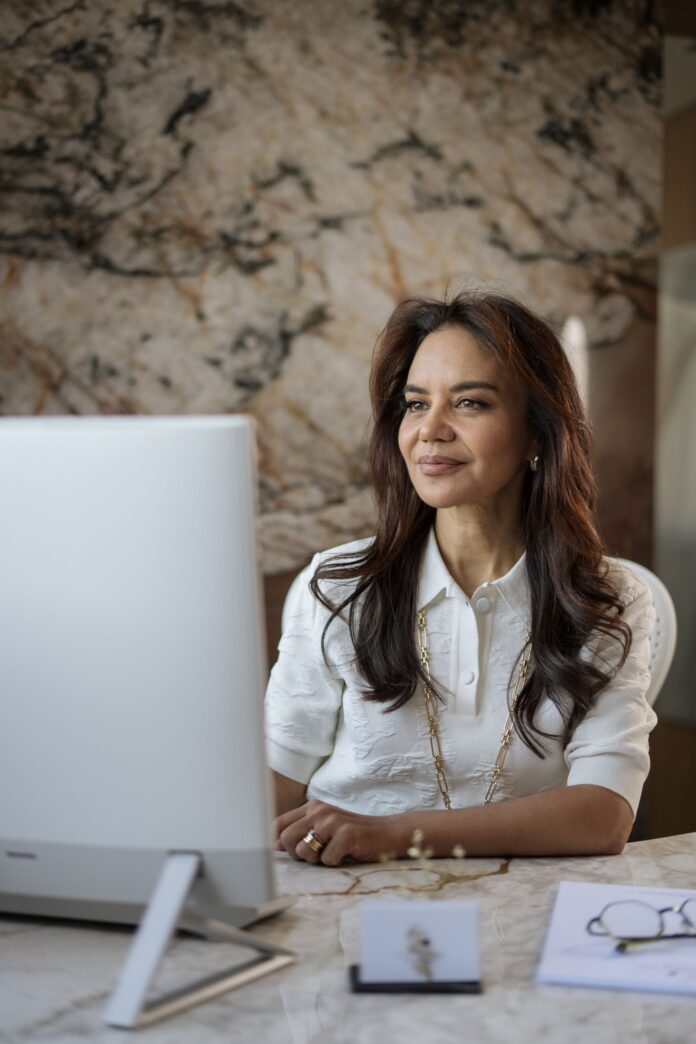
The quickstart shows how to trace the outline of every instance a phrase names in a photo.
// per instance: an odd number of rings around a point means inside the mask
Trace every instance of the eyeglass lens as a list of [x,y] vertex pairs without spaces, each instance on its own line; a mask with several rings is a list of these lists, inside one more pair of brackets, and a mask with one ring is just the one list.
[[[616,938],[628,940],[635,939],[646,939],[659,936],[664,929],[663,913],[641,901],[626,900],[609,904],[602,913],[599,920],[607,932]],[[685,923],[696,930],[696,899],[689,899],[682,904],[678,911]],[[680,928],[684,928],[683,922]]]
[[696,899],[691,898],[685,901],[680,908],[680,911],[685,920],[694,928],[696,928]]
[[607,906],[601,915],[600,920],[607,932],[616,938],[623,939],[631,939],[650,938],[660,934],[662,927],[662,918],[658,911],[642,902],[629,900],[613,903]]

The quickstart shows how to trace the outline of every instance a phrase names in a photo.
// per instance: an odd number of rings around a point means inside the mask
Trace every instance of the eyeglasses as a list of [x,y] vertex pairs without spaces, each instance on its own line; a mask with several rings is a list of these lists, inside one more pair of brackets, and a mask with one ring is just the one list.
[[[640,900],[626,900],[609,903],[598,916],[591,919],[585,927],[590,935],[610,937],[616,941],[616,950],[623,953],[631,947],[668,939],[696,938],[696,899],[688,898],[679,906],[657,909]],[[682,930],[667,932],[668,925],[666,915],[675,914]],[[669,919],[674,925],[674,918]]]

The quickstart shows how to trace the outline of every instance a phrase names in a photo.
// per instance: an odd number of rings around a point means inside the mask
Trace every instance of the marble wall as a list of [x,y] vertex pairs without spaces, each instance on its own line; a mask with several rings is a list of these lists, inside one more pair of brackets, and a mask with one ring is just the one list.
[[[660,181],[659,32],[638,0],[375,0],[239,0],[5,0],[0,6],[0,185],[3,203],[0,230],[0,411],[4,413],[147,413],[247,411],[259,420],[262,476],[262,541],[267,572],[294,568],[316,549],[371,531],[371,505],[365,483],[366,377],[374,339],[396,301],[406,294],[484,280],[518,294],[560,326],[569,313],[582,317],[602,372],[622,375],[602,395],[603,409],[613,412],[627,369],[605,363],[624,351],[636,322],[655,328],[645,301],[654,291]],[[650,357],[631,378],[643,388],[652,380]]]

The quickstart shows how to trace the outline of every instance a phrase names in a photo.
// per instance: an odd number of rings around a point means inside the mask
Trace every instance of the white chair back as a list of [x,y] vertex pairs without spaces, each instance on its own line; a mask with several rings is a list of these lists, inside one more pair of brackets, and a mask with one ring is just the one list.
[[653,572],[646,567],[627,559],[616,559],[623,565],[645,582],[651,591],[653,603],[656,611],[656,621],[650,642],[651,649],[649,666],[651,679],[646,695],[647,702],[652,706],[655,702],[665,680],[674,655],[677,637],[677,619],[674,604],[666,586]]

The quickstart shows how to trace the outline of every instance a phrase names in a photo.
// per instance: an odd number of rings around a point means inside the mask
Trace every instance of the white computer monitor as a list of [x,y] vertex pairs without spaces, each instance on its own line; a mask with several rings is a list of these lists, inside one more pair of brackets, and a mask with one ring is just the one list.
[[0,707],[0,911],[137,923],[154,897],[175,928],[182,910],[187,923],[245,925],[278,909],[272,866],[271,807],[262,736],[262,701],[266,672],[255,523],[256,483],[253,422],[241,417],[0,418]]

